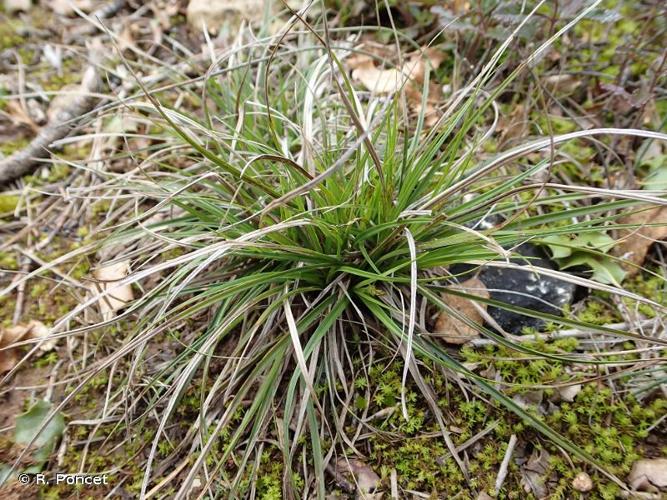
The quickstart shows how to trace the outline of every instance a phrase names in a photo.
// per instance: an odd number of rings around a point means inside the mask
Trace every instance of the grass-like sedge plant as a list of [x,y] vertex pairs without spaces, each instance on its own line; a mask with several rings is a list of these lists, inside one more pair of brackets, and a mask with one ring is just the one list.
[[[345,70],[345,58],[355,51],[339,31],[329,31],[324,23],[311,25],[297,12],[280,34],[258,40],[243,36],[197,83],[182,87],[203,112],[190,114],[169,105],[146,88],[143,100],[126,103],[171,132],[169,140],[135,171],[115,177],[115,185],[137,202],[137,218],[123,225],[108,242],[127,248],[118,258],[133,258],[133,272],[118,285],[143,284],[150,276],[160,278],[114,321],[133,325],[125,342],[113,355],[97,364],[87,379],[127,358],[130,362],[122,386],[108,396],[112,400],[129,396],[123,407],[129,428],[139,422],[155,427],[141,493],[150,492],[160,446],[187,391],[197,393],[201,413],[175,450],[195,457],[177,488],[183,498],[198,477],[212,494],[238,496],[240,481],[254,478],[267,435],[283,450],[285,495],[298,496],[291,473],[303,464],[304,449],[314,478],[309,494],[325,497],[326,468],[351,445],[345,429],[360,418],[350,399],[352,379],[365,374],[375,351],[389,352],[402,367],[403,384],[419,387],[455,461],[466,471],[447,430],[447,420],[422,372],[434,366],[459,379],[474,393],[495,399],[570,454],[597,467],[595,458],[555,432],[490,382],[462,366],[457,350],[446,347],[430,333],[428,316],[439,309],[477,328],[481,335],[517,351],[573,363],[606,364],[605,358],[577,352],[562,356],[539,352],[503,333],[470,320],[441,299],[444,292],[546,320],[566,328],[583,328],[595,335],[620,335],[658,345],[660,340],[524,309],[450,288],[458,279],[446,271],[456,264],[514,266],[515,248],[525,242],[539,243],[549,236],[614,229],[618,215],[653,204],[667,204],[662,193],[612,190],[540,181],[538,174],[558,168],[559,147],[570,142],[624,135],[656,140],[667,140],[664,134],[643,130],[591,129],[558,136],[529,138],[516,148],[480,161],[481,148],[494,132],[498,110],[494,101],[513,79],[540,58],[549,46],[599,2],[593,4],[535,50],[533,55],[500,80],[501,64],[521,25],[497,49],[478,75],[450,98],[435,126],[426,129],[424,116],[408,117],[403,92],[383,97],[354,87]],[[650,299],[583,277],[533,266],[532,271],[662,308]],[[167,340],[178,347],[172,360],[154,366],[145,358]],[[56,328],[105,297],[113,287],[72,311]],[[474,223],[492,214],[505,222],[482,231]],[[424,101],[428,93],[430,73],[427,68],[423,85]],[[404,390],[399,410],[408,418]],[[351,359],[363,359],[361,370]]]

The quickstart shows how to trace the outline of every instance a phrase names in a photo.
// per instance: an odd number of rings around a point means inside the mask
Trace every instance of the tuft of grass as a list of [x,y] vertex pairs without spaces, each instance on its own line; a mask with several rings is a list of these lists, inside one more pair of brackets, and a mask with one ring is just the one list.
[[[510,395],[464,365],[465,355],[442,345],[431,333],[430,315],[441,310],[470,325],[504,349],[534,359],[530,370],[546,370],[550,362],[599,366],[625,361],[599,355],[527,344],[475,322],[448,306],[441,294],[451,294],[543,319],[555,327],[582,328],[594,334],[619,336],[660,346],[664,341],[639,333],[622,331],[572,317],[558,317],[461,292],[450,287],[458,280],[446,271],[454,265],[514,267],[515,248],[526,242],[548,242],[566,233],[597,234],[617,228],[616,217],[647,204],[667,204],[663,193],[616,190],[535,180],[539,174],[554,172],[554,152],[572,141],[603,141],[612,135],[667,141],[665,134],[643,130],[611,128],[572,130],[569,123],[562,135],[536,137],[490,157],[484,153],[486,140],[494,133],[494,102],[514,79],[538,60],[548,47],[600,2],[592,3],[506,76],[501,65],[517,33],[542,5],[540,1],[491,56],[474,79],[452,96],[435,126],[426,130],[423,115],[408,116],[402,94],[379,96],[356,89],[345,72],[344,59],[354,51],[323,23],[313,26],[296,12],[284,33],[254,41],[240,37],[238,45],[209,69],[198,94],[191,87],[183,90],[202,105],[200,113],[189,114],[158,100],[147,88],[144,101],[127,104],[151,118],[165,133],[165,146],[143,162],[133,175],[118,175],[114,181],[119,194],[134,201],[138,214],[106,241],[133,261],[133,273],[116,286],[135,285],[141,296],[114,321],[133,321],[119,349],[90,368],[79,389],[126,357],[128,366],[121,381],[107,383],[105,405],[125,414],[115,431],[157,427],[147,454],[143,482],[135,487],[142,496],[161,486],[162,465],[185,453],[192,457],[173,496],[183,499],[197,479],[212,496],[234,497],[260,489],[274,496],[281,481],[284,496],[325,496],[326,471],[337,457],[357,454],[354,429],[371,404],[396,408],[396,425],[406,434],[417,433],[427,417],[440,435],[452,472],[469,481],[470,474],[447,428],[448,419],[427,372],[433,365],[476,397],[493,399],[551,442],[594,467],[623,489],[624,485],[595,453],[572,442],[567,431],[517,404]],[[665,311],[664,306],[647,297],[593,279],[532,266],[535,274],[551,276]],[[115,290],[111,288],[85,301],[55,325],[56,330]],[[395,378],[383,382],[391,389],[369,393],[379,365]],[[491,215],[505,221],[496,227],[481,230],[475,223]],[[70,329],[67,336],[109,326],[105,323]],[[172,427],[176,416],[191,416],[191,428]],[[524,370],[515,375],[522,385],[534,380],[534,372]],[[266,463],[269,449],[283,461],[280,467]],[[180,347],[161,356],[155,353],[169,341]],[[461,411],[480,414],[474,400]],[[428,411],[413,406],[418,393]],[[427,69],[423,91],[428,93],[430,73]],[[75,391],[53,411],[58,411],[74,397]],[[583,247],[579,251],[595,255],[596,249]],[[489,452],[490,463],[502,458]]]

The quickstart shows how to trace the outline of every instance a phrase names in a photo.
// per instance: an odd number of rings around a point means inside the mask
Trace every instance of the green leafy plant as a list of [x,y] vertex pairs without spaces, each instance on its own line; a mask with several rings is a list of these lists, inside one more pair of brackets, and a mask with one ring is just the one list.
[[592,279],[602,283],[620,285],[626,274],[617,259],[612,258],[606,254],[615,246],[615,241],[603,231],[595,231],[571,236],[564,234],[552,235],[542,239],[552,252],[552,256],[559,265],[560,269],[566,269],[578,266],[585,266],[593,270]]
[[[15,443],[30,448],[30,457],[34,463],[20,472],[24,473],[39,473],[53,451],[65,428],[64,417],[60,412],[52,414],[53,404],[45,400],[39,400],[30,407],[27,411],[16,418],[15,434],[14,439]],[[12,475],[12,464],[0,464],[0,486]]]
[[646,170],[644,178],[641,184],[643,189],[663,191],[667,189],[667,156],[660,144],[653,141],[647,141],[642,146],[637,159],[638,166]]

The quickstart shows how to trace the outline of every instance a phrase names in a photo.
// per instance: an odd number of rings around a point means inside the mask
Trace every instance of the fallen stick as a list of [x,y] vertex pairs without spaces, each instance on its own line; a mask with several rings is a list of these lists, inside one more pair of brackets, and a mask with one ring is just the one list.
[[14,153],[7,158],[0,160],[0,186],[29,174],[36,170],[40,165],[40,160],[47,157],[50,153],[49,146],[53,143],[67,136],[76,129],[78,118],[92,110],[97,102],[97,98],[90,94],[97,92],[101,85],[100,79],[97,70],[94,66],[89,66],[84,73],[80,89],[81,93],[73,97],[67,105],[55,110],[54,117],[23,150]]
[[494,488],[497,495],[500,491],[507,475],[508,469],[509,464],[515,447],[517,442],[517,435],[512,434],[508,443],[506,451],[498,473]]
[[[595,334],[598,338],[602,336],[613,337],[612,333],[600,333],[593,329],[567,329],[548,333],[543,333],[532,335],[528,335],[512,336],[512,340],[516,342],[532,342],[538,340],[543,340],[547,341],[564,338],[572,338],[587,337]],[[643,328],[650,328],[654,327],[663,320],[659,318],[653,318],[651,319],[641,320],[636,323],[625,323],[627,322],[603,325],[606,328],[611,328],[619,331],[620,333],[629,331],[636,327]],[[487,338],[475,338],[468,343],[473,346],[498,345],[495,340]],[[627,340],[621,337],[619,342]]]

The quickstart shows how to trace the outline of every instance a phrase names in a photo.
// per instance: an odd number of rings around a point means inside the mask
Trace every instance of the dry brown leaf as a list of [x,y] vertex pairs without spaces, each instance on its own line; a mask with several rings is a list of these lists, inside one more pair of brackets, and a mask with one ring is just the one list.
[[451,0],[449,3],[454,13],[459,14],[464,14],[470,11],[470,2],[466,0]]
[[[0,347],[5,347],[18,341],[36,339],[42,339],[48,336],[50,330],[41,322],[36,320],[32,320],[25,324],[20,324],[13,326],[0,329]],[[39,348],[43,351],[49,351],[55,347],[55,338],[41,344]]]
[[547,497],[549,492],[547,486],[550,454],[546,450],[540,449],[534,449],[527,462],[521,466],[520,472],[522,477],[521,483],[525,491],[528,493],[532,492],[539,500]]
[[118,286],[118,282],[124,278],[129,274],[129,260],[125,260],[110,264],[106,264],[94,271],[93,276],[97,281],[92,284],[91,288],[91,292],[95,295],[105,291],[110,290],[109,294],[103,297],[98,301],[100,312],[104,321],[108,321],[114,317],[115,312],[125,307],[134,297],[131,285],[126,285]]
[[624,87],[608,83],[600,83],[599,86],[601,90],[607,93],[607,100],[606,107],[611,112],[624,114],[629,113],[632,109],[640,106],[641,102],[633,95],[626,91]]
[[190,0],[188,4],[186,14],[188,23],[191,27],[199,32],[202,30],[204,25],[209,32],[216,33],[226,24],[233,26],[239,24],[241,19],[245,19],[252,22],[262,20],[264,9],[264,2],[261,0]]
[[9,115],[15,122],[26,125],[36,132],[39,132],[39,127],[30,116],[18,101],[8,100],[6,103],[6,107]]
[[[635,275],[639,270],[636,266],[641,266],[644,262],[647,253],[652,244],[660,240],[667,238],[667,207],[663,206],[657,206],[638,212],[626,216],[619,219],[619,224],[623,224],[642,225],[637,229],[624,229],[619,231],[619,241],[614,250],[614,254],[621,257],[635,266],[629,265],[625,266],[629,276]],[[662,224],[654,226],[647,226],[644,224]]]
[[566,93],[568,94],[572,92],[582,85],[582,81],[578,78],[571,74],[559,74],[555,75],[551,75],[543,79],[546,88],[552,92]]
[[[352,69],[351,75],[354,80],[360,82],[367,90],[379,94],[389,94],[404,90],[410,110],[416,114],[421,113],[424,105],[424,123],[427,128],[433,126],[439,117],[437,105],[442,93],[440,86],[434,82],[429,82],[429,91],[427,100],[423,104],[423,84],[428,61],[431,68],[437,68],[445,59],[444,53],[434,48],[427,48],[411,56],[400,69],[396,68],[383,69],[376,66],[373,60],[370,56],[359,54],[350,57],[347,61],[348,67]],[[373,53],[381,52],[381,48],[373,47]]]
[[[478,331],[457,318],[443,311],[439,316],[435,325],[435,333],[446,342],[452,344],[463,344],[475,338],[480,337]],[[451,294],[442,294],[443,301],[453,309],[470,320],[478,324],[482,323],[483,319],[480,313],[471,300]],[[489,293],[484,284],[477,278],[471,278],[458,285],[449,288],[457,290],[484,298],[490,298]],[[481,303],[477,304],[484,310],[486,310],[486,305]]]
[[352,483],[356,485],[357,491],[359,498],[368,500],[376,497],[374,493],[380,485],[380,477],[366,464],[360,460],[341,458],[336,461],[336,473],[344,477]]
[[562,401],[573,402],[578,394],[582,388],[582,384],[576,384],[557,388],[558,395]]
[[660,489],[667,489],[667,458],[656,458],[654,459],[641,459],[634,463],[631,471],[628,477],[628,481],[633,490],[656,492]]
[[525,105],[519,104],[513,107],[512,111],[508,114],[501,115],[499,119],[497,129],[500,134],[500,140],[503,142],[525,137],[528,130],[528,120]]
[[[20,324],[13,326],[4,328],[0,328],[0,355],[0,373],[6,372],[12,369],[18,362],[18,348],[14,348],[4,349],[19,341],[45,339],[49,334],[50,329],[41,322],[36,320],[32,320],[25,324]],[[40,344],[39,349],[44,352],[55,349],[56,339],[49,339]]]
[[48,3],[50,9],[55,13],[59,15],[75,17],[76,15],[75,7],[80,10],[87,13],[93,10],[94,6],[92,0],[51,0]]
[[538,389],[536,390],[532,390],[513,396],[512,400],[519,406],[524,409],[534,408],[541,409],[542,402],[544,398],[544,390]]
[[[48,337],[50,333],[50,329],[40,321],[33,320],[28,323],[29,328],[30,338],[35,339],[44,339]],[[54,349],[57,343],[57,339],[51,339],[45,340],[39,345],[39,349],[44,352],[47,352]]]
[[25,138],[31,136],[31,127],[28,125],[17,120],[12,119],[12,117],[6,114],[0,114],[0,143],[7,143]]
[[18,355],[16,349],[10,349],[6,350],[0,351],[0,373],[5,373],[11,370],[18,362]]
[[132,26],[128,24],[124,26],[124,27],[118,36],[117,41],[119,51],[124,52],[127,50],[131,50],[136,44],[133,32]]
[[405,64],[403,72],[412,80],[418,83],[423,83],[427,67],[426,61],[430,65],[431,69],[437,69],[445,59],[445,54],[441,51],[431,47],[429,47],[411,57],[409,61]]
[[433,0],[419,0],[415,3],[417,3],[424,7],[430,7],[437,3],[439,9],[448,11],[452,14],[461,15],[465,14],[469,12],[471,7],[471,2],[468,0],[442,0],[438,2],[434,2]]
[[11,14],[17,12],[22,11],[26,12],[30,10],[31,6],[31,0],[4,0],[4,8],[6,12]]
[[352,78],[362,84],[369,91],[382,94],[398,92],[407,79],[407,75],[395,68],[383,69],[376,67],[372,59],[368,56],[358,56],[352,60],[352,64],[354,64],[354,68],[352,72]]
[[437,68],[444,60],[444,53],[432,48],[427,48],[421,52],[413,55],[404,63],[401,69],[393,68],[382,69],[376,66],[372,58],[366,55],[356,55],[349,58],[347,62],[352,71],[352,78],[362,84],[367,90],[381,94],[393,93],[399,91],[402,86],[410,82],[422,83],[425,75],[427,59],[432,68]]
[[[440,116],[440,113],[437,107],[439,99],[442,95],[442,89],[436,82],[430,82],[428,96],[425,103],[424,112],[424,123],[427,128],[432,127],[437,121]],[[422,86],[410,85],[406,90],[406,95],[409,107],[412,112],[417,115],[422,112]]]

